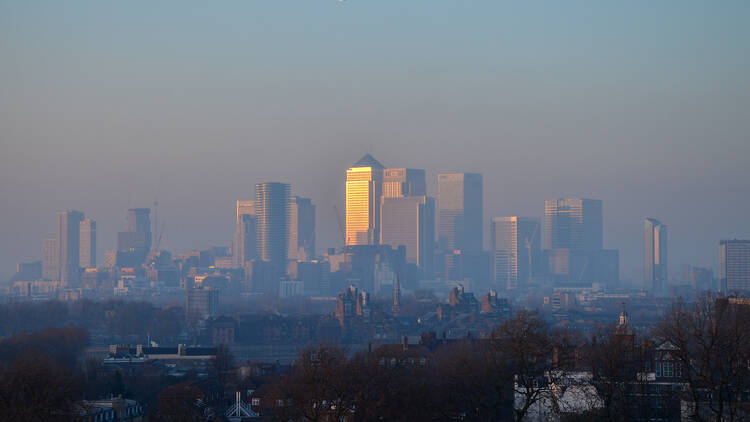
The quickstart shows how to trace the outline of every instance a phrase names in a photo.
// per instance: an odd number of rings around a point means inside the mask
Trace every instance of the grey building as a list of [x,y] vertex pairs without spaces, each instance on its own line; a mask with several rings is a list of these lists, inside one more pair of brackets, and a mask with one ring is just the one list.
[[440,173],[438,177],[438,242],[441,249],[448,251],[460,250],[464,253],[476,254],[482,252],[483,238],[483,182],[481,174],[473,173]]
[[249,200],[236,200],[236,216],[232,255],[232,263],[234,268],[244,268],[246,263],[251,260],[256,258],[257,254],[256,241],[257,243],[256,226],[256,222],[255,201]]
[[276,273],[280,276],[285,273],[288,252],[290,184],[276,182],[256,184],[256,199],[255,204],[256,218],[257,252],[260,260],[270,263]]
[[719,243],[719,283],[722,292],[726,293],[741,292],[746,293],[750,292],[750,240],[735,240],[721,240]]
[[663,293],[668,279],[667,256],[667,226],[653,218],[646,218],[644,222],[644,283],[647,288],[656,293]]
[[80,235],[80,223],[85,218],[82,212],[73,210],[57,213],[58,221],[57,247],[58,263],[58,279],[64,287],[73,286],[77,284],[80,276],[79,265]]
[[434,243],[435,221],[435,206],[433,198],[425,196],[395,197],[385,197],[381,198],[381,232],[380,245],[389,245],[395,248],[406,246],[406,259],[408,263],[416,264],[424,277],[432,277],[434,270]]
[[564,248],[576,251],[598,251],[603,249],[603,220],[602,201],[593,199],[567,198],[549,200],[545,201],[545,219],[543,245],[544,249],[553,249]]
[[413,196],[426,196],[426,185],[425,170],[421,169],[397,168],[388,168],[383,171],[383,181],[382,196],[388,198],[395,198]]
[[96,222],[90,218],[86,218],[80,222],[80,231],[79,236],[80,240],[79,259],[79,266],[82,268],[96,268]]
[[46,280],[58,280],[59,274],[58,263],[57,240],[56,238],[44,238],[42,242],[42,278]]
[[493,275],[495,283],[498,288],[516,289],[516,288],[526,286],[533,273],[533,269],[540,257],[540,243],[541,233],[540,222],[539,218],[511,216],[512,217],[493,217],[491,224],[491,231],[493,258]]
[[289,210],[289,234],[288,259],[295,260],[305,261],[313,259],[316,255],[315,246],[315,206],[309,198],[295,196],[290,199]]

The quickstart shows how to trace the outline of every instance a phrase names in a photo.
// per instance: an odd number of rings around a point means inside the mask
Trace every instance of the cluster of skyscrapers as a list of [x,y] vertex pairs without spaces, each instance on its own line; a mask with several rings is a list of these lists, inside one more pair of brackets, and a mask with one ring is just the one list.
[[[308,197],[292,196],[290,184],[274,182],[256,184],[254,199],[236,201],[235,231],[231,247],[216,256],[216,267],[242,270],[250,291],[271,294],[330,293],[333,289],[353,283],[376,293],[388,286],[413,286],[420,280],[477,283],[476,288],[490,287],[499,290],[524,290],[542,285],[558,287],[615,286],[619,280],[619,251],[604,248],[603,205],[600,199],[562,198],[545,201],[543,218],[523,216],[497,216],[490,218],[489,250],[484,247],[483,224],[483,177],[476,173],[438,173],[436,198],[428,195],[425,169],[387,168],[368,153],[345,171],[345,219],[339,221],[344,249],[338,252],[333,248],[321,255],[317,254],[315,236],[316,207]],[[59,281],[62,288],[76,287],[86,269],[96,269],[96,222],[77,210],[57,213],[57,238],[43,239],[40,278]],[[153,245],[150,208],[127,209],[126,230],[118,233],[116,249],[106,253],[104,266],[108,268],[139,268],[149,259],[153,267],[168,272],[157,263],[159,238]],[[668,259],[667,226],[656,218],[645,218],[644,223],[643,285],[655,294],[664,294],[668,285]],[[750,240],[722,240],[719,245],[719,278],[717,288],[724,292],[750,291]],[[707,277],[698,269],[690,273],[702,279]],[[307,283],[310,276],[316,281],[303,288],[298,283]],[[334,272],[340,279],[334,287]]]

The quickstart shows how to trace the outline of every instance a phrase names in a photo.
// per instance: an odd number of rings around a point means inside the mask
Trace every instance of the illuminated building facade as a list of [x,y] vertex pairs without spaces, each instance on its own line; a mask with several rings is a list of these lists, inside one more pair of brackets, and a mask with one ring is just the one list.
[[378,243],[380,235],[380,199],[382,195],[383,171],[385,167],[369,154],[367,154],[346,171],[346,215],[345,246],[374,245]]
[[645,286],[653,292],[663,292],[667,278],[668,273],[667,266],[667,226],[655,219],[651,218],[646,218],[644,222],[644,280]]

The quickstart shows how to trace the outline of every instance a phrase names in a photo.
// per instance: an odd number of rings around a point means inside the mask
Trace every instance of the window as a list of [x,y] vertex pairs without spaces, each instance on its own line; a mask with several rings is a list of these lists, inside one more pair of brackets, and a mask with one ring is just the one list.
[[673,377],[674,374],[673,371],[674,364],[671,362],[664,362],[663,365],[663,376],[666,377]]
[[682,371],[681,364],[676,364],[675,367],[675,377],[680,378],[682,377]]
[[254,406],[259,406],[260,404],[260,398],[252,398],[251,405]]
[[662,366],[661,362],[656,362],[655,366],[656,370],[655,370],[657,378],[662,376]]

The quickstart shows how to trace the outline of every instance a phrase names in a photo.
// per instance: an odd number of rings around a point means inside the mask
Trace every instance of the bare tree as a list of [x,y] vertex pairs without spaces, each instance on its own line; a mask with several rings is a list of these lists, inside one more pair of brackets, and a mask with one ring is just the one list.
[[553,374],[551,358],[553,349],[550,333],[547,324],[539,318],[538,314],[522,310],[494,330],[490,339],[490,347],[496,350],[497,358],[506,365],[506,373],[513,374],[514,410],[515,421],[522,421],[532,406],[545,399],[554,400],[554,396],[549,394],[548,381],[544,376]]
[[656,330],[658,335],[675,346],[673,354],[681,368],[682,374],[686,381],[687,397],[692,405],[692,416],[693,421],[716,420],[733,421],[748,417],[741,408],[741,395],[748,390],[748,359],[750,355],[750,307],[746,305],[735,305],[728,300],[709,295],[703,295],[691,307],[677,301]]

